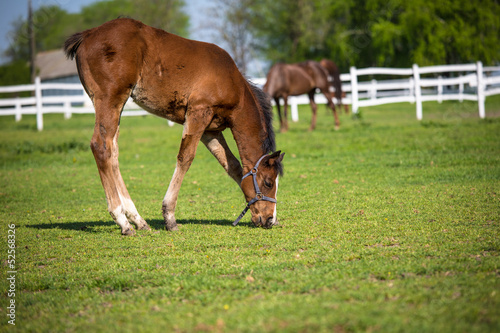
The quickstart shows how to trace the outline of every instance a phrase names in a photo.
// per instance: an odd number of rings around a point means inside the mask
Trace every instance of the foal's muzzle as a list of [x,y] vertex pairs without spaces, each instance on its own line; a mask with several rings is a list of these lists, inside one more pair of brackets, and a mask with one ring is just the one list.
[[275,218],[271,216],[270,218],[264,219],[261,217],[260,216],[256,222],[254,222],[254,223],[256,227],[261,227],[267,229],[272,228],[274,224]]

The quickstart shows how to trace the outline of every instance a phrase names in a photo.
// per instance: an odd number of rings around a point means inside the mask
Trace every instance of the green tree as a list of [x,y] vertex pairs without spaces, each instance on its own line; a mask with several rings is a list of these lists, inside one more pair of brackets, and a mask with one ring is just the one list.
[[327,16],[323,15],[325,7],[324,1],[315,0],[311,1],[305,0],[256,0],[252,6],[252,10],[250,14],[253,18],[251,27],[252,31],[259,42],[257,46],[263,52],[267,59],[274,62],[279,61],[299,61],[305,58],[310,57],[321,52],[324,47],[324,42],[330,26]]
[[253,20],[250,28],[254,36],[258,41],[259,49],[264,57],[272,62],[280,61],[292,62],[325,57],[335,61],[343,71],[347,71],[349,66],[366,67],[371,66],[408,67],[415,63],[423,65],[472,62],[480,60],[487,64],[494,64],[500,60],[500,4],[495,0],[483,0],[472,2],[457,0],[428,1],[424,0],[314,0],[310,1],[294,0],[257,0],[251,8]]
[[115,0],[113,1],[100,1],[83,8],[81,15],[83,20],[83,24],[86,29],[100,25],[110,20],[123,16],[130,17],[141,21],[147,24],[179,35],[188,36],[189,18],[183,11],[185,3],[183,0]]
[[[75,25],[75,15],[69,14],[64,10],[57,6],[42,6],[33,13],[33,22],[35,35],[36,47],[36,51],[42,51],[60,48],[63,42],[71,32],[73,23]],[[13,29],[10,33],[12,43],[4,54],[13,61],[20,60],[29,61],[29,41],[28,24],[27,20],[19,19],[13,22]]]
[[[147,24],[186,36],[189,24],[188,17],[182,10],[184,5],[184,0],[116,0],[114,1],[100,1],[83,8],[81,13],[71,14],[57,6],[42,6],[33,13],[36,48],[37,52],[61,48],[67,37],[74,33],[97,26],[105,22],[121,16],[126,16],[138,19]],[[29,45],[28,24],[27,20],[19,19],[13,23],[13,29],[11,33],[12,43],[4,54],[12,61],[20,60],[29,61]]]
[[[4,65],[0,66],[0,86],[5,86],[14,85],[25,84],[30,82],[30,69],[29,65],[26,61],[22,60],[18,60]],[[3,97],[10,97],[12,94],[5,93],[7,94],[0,94],[2,98]],[[26,93],[22,95],[29,95],[29,93]]]
[[428,2],[421,0],[415,0],[407,3],[399,21],[405,39],[410,48],[412,61],[424,65],[440,63],[457,63],[481,60],[487,64],[492,64],[500,59],[500,5],[498,1],[488,0],[470,2],[455,0]]

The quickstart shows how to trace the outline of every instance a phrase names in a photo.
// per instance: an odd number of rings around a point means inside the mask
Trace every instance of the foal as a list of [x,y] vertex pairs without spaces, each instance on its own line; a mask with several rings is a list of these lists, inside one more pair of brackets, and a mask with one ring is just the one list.
[[[98,27],[75,34],[65,42],[65,51],[68,58],[75,58],[80,79],[95,108],[95,125],[91,145],[107,200],[108,210],[124,236],[136,233],[130,223],[135,224],[138,229],[151,229],[138,212],[130,197],[120,173],[118,158],[118,137],[121,111],[128,98],[132,97],[137,104],[153,114],[183,125],[183,133],[174,173],[162,204],[166,230],[178,230],[174,212],[182,181],[194,158],[198,143],[202,141],[232,178],[242,189],[252,214],[252,221],[256,226],[271,227],[276,223],[276,197],[278,186],[278,177],[282,172],[282,161],[284,154],[275,151],[275,140],[272,125],[272,111],[270,102],[260,90],[245,80],[228,54],[216,45],[186,39],[146,25],[133,19],[121,18],[106,23]],[[226,127],[231,130],[241,156],[241,164],[229,149],[222,132]],[[255,173],[252,177],[242,177],[251,171]]]
[[[288,129],[287,113],[288,105],[288,97],[308,94],[312,111],[311,124],[309,130],[311,131],[315,129],[316,125],[317,105],[314,100],[316,89],[320,90],[327,100],[328,106],[332,109],[335,120],[335,129],[339,128],[340,124],[329,88],[328,73],[320,64],[314,61],[306,61],[301,63],[291,64],[285,64],[279,63],[272,66],[267,76],[267,80],[263,90],[273,98],[277,106],[280,123],[280,130],[285,133]],[[284,117],[281,116],[281,107],[279,101],[281,97],[284,101]]]

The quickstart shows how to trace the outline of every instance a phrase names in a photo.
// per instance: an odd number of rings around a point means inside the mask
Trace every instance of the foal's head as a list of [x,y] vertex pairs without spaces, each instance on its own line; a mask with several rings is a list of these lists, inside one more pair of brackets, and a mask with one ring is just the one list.
[[278,151],[270,155],[263,156],[252,170],[244,176],[241,183],[241,187],[244,193],[250,208],[254,225],[258,227],[270,228],[277,223],[276,208],[276,200],[278,188],[278,177],[284,173],[281,162],[285,154]]

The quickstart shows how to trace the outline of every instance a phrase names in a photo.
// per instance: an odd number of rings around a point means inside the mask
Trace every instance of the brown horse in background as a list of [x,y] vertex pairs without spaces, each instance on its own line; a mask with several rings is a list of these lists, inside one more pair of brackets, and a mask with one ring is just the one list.
[[[326,59],[322,59],[319,64],[324,67],[328,72],[331,79],[330,81],[331,85],[335,90],[335,96],[337,100],[337,104],[340,108],[342,105],[342,98],[345,98],[346,94],[342,90],[342,86],[340,76],[340,72],[337,66],[333,61]],[[349,108],[347,104],[344,104],[345,114],[349,113]]]
[[[282,172],[281,162],[284,154],[275,151],[275,141],[272,126],[272,108],[269,100],[262,91],[244,79],[231,58],[224,50],[212,44],[188,40],[144,24],[136,20],[121,18],[71,36],[65,43],[65,53],[70,58],[75,58],[80,79],[95,108],[95,125],[91,145],[108,202],[108,210],[124,236],[136,233],[130,223],[135,224],[138,229],[151,229],[140,215],[131,199],[121,175],[118,160],[118,137],[121,111],[129,96],[138,104],[153,114],[184,125],[182,137],[175,170],[162,205],[166,230],[177,230],[175,211],[179,191],[184,177],[194,158],[200,139],[228,173],[240,185],[252,214],[252,221],[256,226],[271,227],[276,223],[276,197],[278,186],[278,177]],[[242,165],[229,149],[222,132],[226,128],[231,129],[240,154]]]
[[[329,90],[328,74],[324,68],[317,62],[313,61],[305,61],[305,62],[293,64],[276,64],[272,66],[267,76],[267,81],[262,90],[268,94],[275,100],[277,106],[280,123],[280,129],[283,133],[288,130],[287,112],[288,106],[288,97],[308,94],[312,111],[312,116],[310,130],[314,130],[316,126],[317,106],[314,100],[316,89],[320,90],[328,101],[328,106],[332,109],[335,120],[335,129],[339,128],[340,122],[335,109],[335,106],[332,100],[332,95]],[[284,116],[281,115],[281,107],[279,101],[281,97],[284,101]]]

